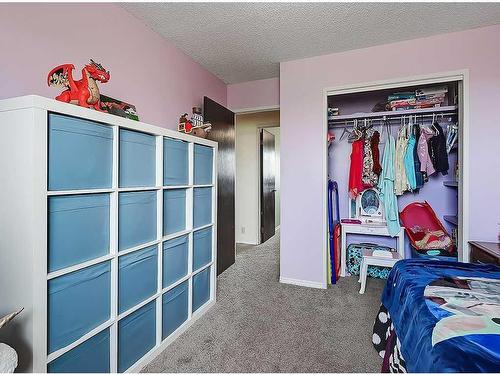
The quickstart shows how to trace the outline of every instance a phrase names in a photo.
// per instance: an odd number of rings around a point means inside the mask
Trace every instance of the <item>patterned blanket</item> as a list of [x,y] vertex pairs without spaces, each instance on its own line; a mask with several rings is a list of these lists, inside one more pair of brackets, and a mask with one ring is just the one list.
[[384,359],[383,372],[500,372],[500,267],[492,265],[482,265],[420,259],[412,259],[398,262],[390,274],[382,298],[382,305],[374,325],[373,343],[376,349]]

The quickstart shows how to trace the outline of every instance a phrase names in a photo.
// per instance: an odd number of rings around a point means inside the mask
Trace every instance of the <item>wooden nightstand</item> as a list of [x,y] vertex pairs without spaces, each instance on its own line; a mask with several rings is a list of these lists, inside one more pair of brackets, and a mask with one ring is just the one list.
[[469,243],[471,247],[471,262],[476,263],[486,263],[500,265],[500,243],[474,241],[470,241]]

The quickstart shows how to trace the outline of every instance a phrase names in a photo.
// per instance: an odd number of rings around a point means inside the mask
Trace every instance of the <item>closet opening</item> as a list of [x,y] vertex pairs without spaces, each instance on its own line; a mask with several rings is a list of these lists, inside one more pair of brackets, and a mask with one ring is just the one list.
[[467,158],[468,92],[467,71],[413,79],[409,78],[325,90],[326,169],[325,174],[325,279],[327,284],[335,283],[341,276],[360,275],[361,288],[360,293],[364,292],[363,276],[385,278],[396,261],[409,258],[428,258],[469,262],[467,220],[468,162]]

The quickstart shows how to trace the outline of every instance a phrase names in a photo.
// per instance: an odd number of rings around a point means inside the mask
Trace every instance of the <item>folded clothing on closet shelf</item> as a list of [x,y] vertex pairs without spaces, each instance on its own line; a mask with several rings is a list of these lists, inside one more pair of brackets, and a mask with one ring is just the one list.
[[388,96],[388,101],[399,100],[411,99],[415,99],[416,96],[414,91],[409,91],[407,92],[399,92],[393,93],[393,94]]
[[405,92],[395,93],[388,96],[388,105],[392,111],[428,108],[439,107],[445,103],[448,89],[444,85],[443,87],[423,89],[418,89],[413,92]]

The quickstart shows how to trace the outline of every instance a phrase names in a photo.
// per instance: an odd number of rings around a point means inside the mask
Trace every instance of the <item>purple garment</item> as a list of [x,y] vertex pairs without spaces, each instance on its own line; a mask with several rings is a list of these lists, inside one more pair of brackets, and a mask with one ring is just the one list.
[[417,151],[418,157],[421,163],[420,170],[422,172],[424,172],[429,176],[436,172],[435,171],[432,161],[429,154],[428,145],[428,140],[436,134],[430,129],[425,127],[421,127],[421,131],[420,136],[418,140]]

